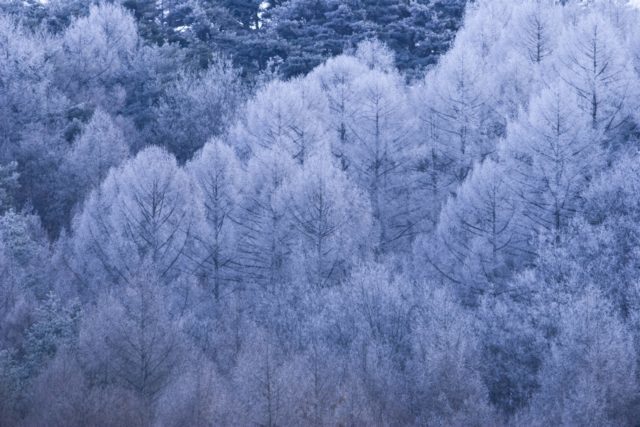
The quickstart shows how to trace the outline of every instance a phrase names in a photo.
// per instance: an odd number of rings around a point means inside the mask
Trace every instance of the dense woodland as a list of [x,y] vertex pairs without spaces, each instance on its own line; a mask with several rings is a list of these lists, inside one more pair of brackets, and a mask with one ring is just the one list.
[[85,0],[11,1],[0,3],[0,426],[401,425],[491,426],[504,425],[634,426],[640,417],[640,12],[625,0],[451,0],[295,0],[266,3],[255,0],[127,0],[97,3]]

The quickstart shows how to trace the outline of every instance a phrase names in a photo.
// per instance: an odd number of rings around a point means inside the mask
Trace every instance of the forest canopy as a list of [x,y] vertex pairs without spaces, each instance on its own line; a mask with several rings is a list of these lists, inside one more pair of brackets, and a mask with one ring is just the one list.
[[135,425],[610,425],[635,426],[640,412],[640,10],[625,0],[430,0],[150,1],[12,0],[0,4],[0,425]]

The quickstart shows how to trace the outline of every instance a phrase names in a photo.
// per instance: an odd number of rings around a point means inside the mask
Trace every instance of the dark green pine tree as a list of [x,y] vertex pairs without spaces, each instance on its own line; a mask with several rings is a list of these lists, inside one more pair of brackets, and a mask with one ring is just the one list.
[[269,32],[282,43],[285,53],[281,70],[286,77],[306,73],[329,56],[341,53],[367,38],[377,38],[387,44],[395,53],[398,67],[409,75],[421,73],[425,67],[435,63],[440,55],[447,50],[462,20],[467,0],[292,0],[273,10],[265,24]]
[[191,0],[122,0],[122,5],[131,11],[136,19],[140,35],[148,42],[154,44],[162,45],[166,43],[179,43],[186,45],[187,41],[184,35],[184,29],[188,27],[191,23],[195,3]]
[[214,56],[221,54],[233,60],[235,66],[241,70],[244,77],[253,77],[265,68],[270,58],[277,56],[282,56],[283,50],[279,48],[280,42],[264,37],[262,26],[265,11],[260,8],[260,0],[190,0],[190,10],[187,18],[188,30],[180,33],[188,46],[188,56],[194,58],[201,67],[206,67]]
[[6,0],[0,2],[0,15],[7,15],[12,16],[28,28],[35,29],[42,26],[53,33],[58,33],[64,30],[71,22],[75,18],[88,15],[91,4],[98,3],[98,0],[50,0],[46,2],[38,0]]
[[262,2],[261,0],[220,0],[219,2],[221,6],[227,9],[232,17],[237,20],[238,24],[242,27],[248,30],[260,28],[260,6]]
[[378,38],[388,44],[396,52],[396,62],[399,68],[409,74],[418,73],[426,67],[434,64],[437,60],[449,47],[462,21],[467,0],[417,0],[409,2],[398,2],[399,6],[393,9],[396,13],[396,19],[390,22],[378,21]]
[[356,1],[350,0],[293,0],[274,10],[270,20],[265,23],[270,37],[281,42],[284,51],[283,60],[280,71],[286,77],[307,73],[329,57],[340,54],[349,47],[353,38],[362,28],[361,17],[355,14],[358,10]]

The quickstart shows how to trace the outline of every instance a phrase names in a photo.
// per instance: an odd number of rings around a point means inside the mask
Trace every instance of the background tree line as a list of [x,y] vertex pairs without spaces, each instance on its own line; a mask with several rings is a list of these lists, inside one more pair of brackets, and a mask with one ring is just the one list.
[[[396,52],[397,67],[410,76],[418,76],[424,68],[435,63],[439,55],[446,51],[461,22],[466,0],[347,0],[160,0],[117,0],[112,3],[123,5],[136,19],[139,34],[144,42],[153,45],[175,44],[182,47],[187,57],[198,67],[207,67],[219,53],[230,57],[245,79],[253,80],[262,71],[277,68],[280,75],[286,78],[307,73],[326,59],[352,49],[361,41],[374,37],[380,39]],[[45,3],[35,0],[7,0],[0,8],[32,28],[43,27],[54,33],[63,32],[73,19],[87,16],[94,0],[50,0]]]

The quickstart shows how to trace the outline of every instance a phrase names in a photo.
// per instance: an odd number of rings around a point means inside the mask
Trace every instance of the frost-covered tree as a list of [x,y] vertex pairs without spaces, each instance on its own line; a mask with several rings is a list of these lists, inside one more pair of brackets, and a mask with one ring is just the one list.
[[72,333],[60,315],[61,322],[56,322],[56,310],[61,304],[46,304],[54,298],[47,298],[48,261],[50,254],[45,234],[35,216],[15,214],[12,210],[0,216],[0,348],[0,393],[3,402],[0,406],[0,419],[16,422],[24,414],[29,388],[27,381],[41,370],[50,357],[55,354],[58,337],[63,336],[68,339]]
[[[53,49],[56,43],[44,34],[33,34],[16,22],[7,16],[0,16],[0,55],[3,59],[0,65],[0,96],[3,100],[0,104],[0,157],[3,163],[9,161],[8,156],[14,153],[24,132],[30,127],[35,127],[51,118],[50,114],[61,112],[65,107],[64,99],[60,99],[60,95],[52,85],[52,66],[48,56],[49,49]],[[49,125],[54,131],[56,122],[52,120]]]
[[232,148],[217,139],[213,139],[197,154],[193,161],[188,164],[187,169],[199,187],[202,194],[204,209],[204,221],[203,228],[194,234],[197,270],[205,285],[210,288],[216,300],[234,290],[237,285],[241,271],[238,258],[237,245],[240,209],[240,186],[243,172]]
[[[48,293],[50,286],[45,279],[48,266],[47,260],[51,253],[47,236],[37,215],[20,213],[11,210],[0,216],[0,240],[4,255],[5,262],[2,266],[6,273],[6,285],[10,288],[27,290],[25,297],[31,292],[35,293],[39,298],[44,298]],[[9,297],[13,293],[8,291],[5,296]]]
[[19,175],[17,172],[17,163],[14,161],[0,166],[0,213],[3,213],[12,208],[14,204],[15,191],[18,190],[19,186],[18,181]]
[[[432,230],[438,222],[439,212],[448,197],[455,194],[458,186],[465,179],[476,162],[481,162],[495,150],[495,140],[491,139],[500,133],[500,122],[492,116],[503,107],[490,105],[486,91],[491,87],[483,78],[483,58],[477,54],[470,42],[464,43],[460,41],[432,72],[427,74],[424,81],[413,87],[412,94],[412,107],[418,120],[418,126],[414,137],[420,146],[417,164],[417,183],[422,188],[429,203],[422,204],[427,219],[426,230]],[[493,84],[498,84],[498,80],[492,79]],[[507,70],[504,66],[500,68],[503,72]]]
[[0,65],[0,145],[0,164],[5,165],[15,161],[21,191],[13,193],[14,205],[18,210],[26,205],[32,207],[40,216],[46,229],[55,237],[60,226],[60,196],[52,184],[58,180],[58,169],[66,152],[66,142],[64,138],[68,101],[53,84],[54,72],[50,52],[56,49],[57,43],[54,38],[41,32],[33,33],[3,15],[0,19],[0,55],[3,59]]
[[540,315],[541,311],[535,309],[534,305],[539,303],[536,294],[537,289],[545,285],[540,282],[525,280],[518,277],[511,280],[508,287],[501,294],[489,294],[482,299],[475,315],[478,328],[478,344],[480,348],[479,370],[488,392],[489,399],[495,410],[504,415],[511,416],[528,405],[531,397],[538,390],[539,384],[538,376],[542,361],[547,352],[546,329],[540,325],[546,325],[548,320]]
[[599,14],[590,14],[580,20],[575,27],[568,30],[563,38],[563,43],[557,54],[557,67],[560,78],[574,90],[579,98],[579,107],[589,119],[592,127],[606,133],[621,131],[629,116],[632,90],[629,57],[622,48],[623,41],[611,24]]
[[559,336],[552,341],[551,351],[540,373],[541,387],[532,404],[530,418],[524,422],[543,426],[549,423],[570,425],[583,424],[614,425],[630,425],[637,416],[637,359],[627,327],[618,320],[605,296],[589,288],[584,295],[564,308],[559,327]]
[[407,373],[416,373],[412,380],[408,380],[412,405],[416,410],[416,423],[441,423],[452,425],[484,425],[490,423],[493,415],[488,399],[487,389],[479,374],[479,344],[471,316],[461,308],[450,293],[443,289],[434,289],[425,294],[425,305],[417,309],[416,322],[412,332],[412,356],[407,368]]
[[435,277],[441,277],[458,288],[461,296],[468,302],[473,301],[474,297],[485,292],[502,292],[506,281],[515,270],[528,258],[526,230],[522,229],[523,212],[511,189],[504,166],[487,159],[483,164],[476,166],[467,179],[460,187],[456,198],[449,199],[441,211],[438,226],[433,236],[422,238],[415,248],[416,263],[417,271],[423,271],[425,261],[435,269]]
[[552,0],[543,0],[541,1],[524,1],[514,7],[514,14],[510,28],[513,32],[509,35],[517,50],[532,64],[540,64],[546,61],[554,52],[557,46],[560,33],[560,9],[553,6]]
[[314,80],[296,79],[291,81],[272,81],[259,90],[255,97],[247,104],[245,116],[239,127],[234,133],[239,145],[247,152],[253,152],[265,148],[273,148],[289,154],[293,159],[302,164],[313,154],[322,151],[327,142],[327,105],[326,98]]
[[[28,401],[30,386],[28,382],[38,373],[55,353],[63,340],[73,341],[74,331],[73,322],[78,310],[68,310],[51,292],[50,263],[51,254],[47,237],[37,216],[17,213],[11,209],[0,216],[0,348],[0,392],[3,402],[0,406],[0,418],[9,422],[17,422],[30,407]],[[72,316],[66,316],[72,311]]]
[[628,320],[640,302],[637,287],[638,279],[637,250],[640,237],[637,225],[640,209],[636,195],[640,186],[637,155],[631,154],[622,158],[593,182],[583,196],[585,200],[583,210],[572,223],[566,233],[566,242],[563,248],[566,254],[562,260],[562,269],[565,275],[574,276],[580,281],[592,283],[606,295],[622,318]]
[[27,356],[26,365],[31,374],[41,371],[47,361],[53,358],[59,350],[74,344],[77,335],[81,310],[76,300],[66,306],[62,303],[57,295],[50,291],[40,306],[36,309],[34,314],[35,320],[27,332],[25,346]]
[[367,73],[365,65],[352,56],[342,55],[330,59],[313,71],[309,78],[317,80],[328,102],[329,116],[329,126],[333,134],[331,138],[333,143],[331,148],[334,155],[340,159],[344,169],[350,167],[345,152],[347,145],[355,142],[354,128],[353,126],[358,98],[356,91],[355,82],[363,75]]
[[[349,343],[349,368],[355,377],[357,386],[353,391],[362,395],[365,405],[362,416],[371,423],[397,422],[406,424],[411,414],[406,412],[408,407],[406,400],[409,394],[406,390],[407,382],[397,380],[402,377],[401,367],[407,363],[410,352],[412,335],[408,326],[412,321],[412,313],[415,308],[409,301],[414,301],[412,285],[402,277],[395,277],[388,267],[384,265],[367,263],[356,269],[337,294],[333,294],[333,303],[337,312],[331,313],[333,333],[337,343]],[[353,396],[355,404],[358,396]]]
[[60,46],[56,53],[56,82],[69,97],[78,103],[88,103],[99,106],[109,112],[118,112],[123,105],[125,96],[122,79],[138,48],[138,35],[134,18],[121,6],[109,2],[91,6],[88,16],[78,18],[65,30]]
[[317,288],[329,286],[336,283],[348,273],[351,265],[364,255],[370,231],[371,214],[367,196],[348,178],[344,172],[336,168],[326,156],[311,158],[304,168],[294,173],[283,190],[287,204],[291,223],[295,231],[296,247],[293,262],[301,268],[302,278]]
[[140,152],[134,159],[111,171],[102,185],[91,193],[81,212],[74,220],[74,263],[86,286],[93,290],[110,283],[126,284],[135,277],[142,266],[147,264],[156,271],[159,280],[170,281],[191,270],[190,264],[185,256],[192,241],[192,231],[199,229],[202,216],[202,200],[194,184],[185,172],[179,168],[174,157],[156,146]]
[[233,373],[236,386],[241,393],[241,398],[237,400],[237,407],[235,416],[239,418],[243,424],[258,424],[268,426],[303,422],[296,413],[297,388],[300,374],[274,338],[269,332],[255,326],[249,333],[246,345],[238,360],[238,364]]
[[432,422],[451,424],[488,424],[492,414],[487,399],[487,392],[474,366],[478,363],[479,349],[471,317],[458,303],[455,296],[444,289],[430,289],[424,284],[415,284],[400,275],[394,276],[386,267],[379,265],[365,265],[356,271],[333,298],[341,298],[333,306],[339,310],[337,315],[331,314],[336,325],[331,327],[341,342],[348,342],[350,347],[349,366],[359,385],[352,390],[354,400],[360,394],[367,407],[359,412],[368,422],[402,424],[422,424]]
[[445,56],[454,57],[467,53],[474,55],[479,59],[481,64],[489,65],[488,58],[492,52],[499,44],[501,38],[505,36],[504,32],[505,28],[513,17],[514,8],[521,3],[526,3],[527,0],[520,2],[512,2],[501,0],[496,0],[492,1],[472,2],[466,10],[465,19],[465,24],[460,29],[457,34],[450,52]]
[[375,248],[378,253],[383,253],[407,241],[416,233],[421,216],[415,203],[407,203],[411,196],[415,148],[410,137],[413,122],[410,118],[406,93],[401,85],[397,75],[371,71],[357,80],[355,84],[356,101],[353,105],[352,122],[353,142],[343,145],[348,164],[347,172],[357,183],[369,193],[376,230]]
[[156,121],[149,126],[149,142],[165,146],[181,162],[185,162],[211,138],[221,136],[234,118],[240,103],[242,88],[238,73],[229,61],[220,59],[211,63],[207,70],[199,74],[181,73],[164,92],[153,112]]
[[281,151],[264,149],[257,153],[250,161],[242,185],[245,189],[242,194],[239,217],[240,233],[239,248],[240,266],[244,280],[256,283],[268,291],[273,291],[274,287],[287,281],[290,271],[289,257],[292,249],[292,234],[289,224],[286,198],[282,196],[282,188],[289,179],[297,166],[294,160]]
[[514,190],[522,207],[522,211],[529,221],[528,229],[532,232],[547,232],[556,241],[561,240],[562,231],[570,219],[579,210],[581,195],[590,179],[598,172],[603,160],[600,147],[587,118],[579,110],[577,97],[567,85],[561,83],[550,87],[532,100],[528,115],[510,127],[509,135],[502,149],[508,166],[508,173]]
[[128,157],[129,151],[122,129],[115,124],[108,114],[97,108],[89,122],[85,127],[80,137],[75,142],[72,150],[68,157],[68,161],[73,169],[75,177],[82,186],[86,189],[96,188],[106,177],[111,168],[119,165]]
[[129,150],[122,129],[114,123],[109,114],[100,109],[97,109],[74,143],[61,168],[61,175],[59,184],[61,195],[65,200],[64,224],[68,225],[74,207],[78,207],[91,190],[99,187],[107,175],[110,169],[119,165],[129,156]]
[[354,56],[362,63],[372,70],[376,70],[384,72],[389,72],[393,71],[395,67],[394,60],[394,53],[383,43],[376,39],[361,41],[357,47]]
[[493,151],[492,141],[487,138],[485,126],[487,121],[486,100],[481,87],[481,58],[472,51],[464,51],[457,49],[445,58],[425,82],[423,93],[419,94],[420,104],[420,119],[424,129],[423,135],[429,167],[440,176],[438,182],[431,184],[438,188],[449,188],[452,192],[456,185],[463,181],[469,172],[474,162],[482,160]]
[[73,425],[109,423],[124,425],[134,420],[139,420],[142,406],[135,395],[127,389],[114,386],[103,386],[92,383],[88,379],[73,347],[65,348],[49,363],[44,371],[30,381],[30,393],[29,400],[31,407],[38,409],[29,411],[25,418],[24,423],[58,425]]
[[139,276],[132,278],[124,288],[112,293],[106,293],[93,313],[82,322],[79,343],[79,356],[90,382],[104,386],[117,386],[131,391],[139,403],[139,407],[135,414],[137,422],[147,426],[153,419],[153,410],[160,395],[173,379],[184,359],[185,344],[180,329],[180,312],[173,307],[170,295],[157,276],[154,268],[141,269]]

